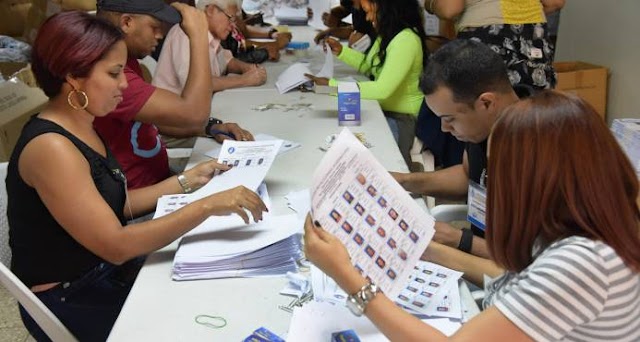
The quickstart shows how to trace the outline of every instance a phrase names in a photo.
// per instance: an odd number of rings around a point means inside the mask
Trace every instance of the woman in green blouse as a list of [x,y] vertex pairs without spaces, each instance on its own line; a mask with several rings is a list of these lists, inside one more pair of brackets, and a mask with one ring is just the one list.
[[[415,133],[415,121],[424,97],[418,87],[419,77],[427,60],[428,54],[425,44],[426,35],[423,27],[422,10],[416,0],[361,0],[361,7],[366,12],[367,20],[371,22],[379,35],[367,55],[342,45],[337,40],[325,39],[333,53],[342,61],[368,76],[372,80],[358,82],[362,99],[371,99],[378,100],[405,160],[409,164],[409,153]],[[338,80],[321,78],[308,75],[316,84],[337,86]]]

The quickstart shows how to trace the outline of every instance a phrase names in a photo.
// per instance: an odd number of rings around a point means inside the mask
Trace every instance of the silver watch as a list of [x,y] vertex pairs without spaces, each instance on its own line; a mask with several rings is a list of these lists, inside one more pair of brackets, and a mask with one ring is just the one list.
[[365,310],[367,305],[376,295],[378,291],[378,286],[372,283],[369,283],[364,286],[357,292],[354,294],[352,294],[347,298],[346,303],[347,308],[356,316],[362,316]]

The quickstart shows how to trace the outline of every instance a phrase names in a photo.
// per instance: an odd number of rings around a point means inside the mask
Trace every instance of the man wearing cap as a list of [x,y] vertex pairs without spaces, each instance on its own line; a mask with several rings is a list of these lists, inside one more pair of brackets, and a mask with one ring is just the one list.
[[[177,137],[188,137],[214,133],[212,137],[221,140],[229,136],[244,140],[253,140],[253,136],[235,124],[225,123],[209,117],[212,85],[208,51],[208,30],[206,17],[203,12],[184,4],[178,3],[167,5],[161,0],[98,0],[97,5],[97,15],[110,21],[124,32],[128,53],[128,59],[124,70],[129,86],[123,93],[123,100],[114,111],[105,117],[95,119],[94,125],[121,165],[126,175],[128,188],[133,189],[155,184],[169,177],[170,173],[166,148],[160,137],[159,133]],[[175,94],[169,91],[155,87],[145,81],[138,60],[152,53],[163,36],[163,23],[172,25],[179,22],[189,38],[190,60],[190,68],[185,86],[181,94]]]

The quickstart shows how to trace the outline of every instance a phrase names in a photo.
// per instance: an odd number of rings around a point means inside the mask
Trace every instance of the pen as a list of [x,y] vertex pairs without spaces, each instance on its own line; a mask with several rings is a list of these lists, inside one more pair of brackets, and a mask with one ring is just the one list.
[[219,130],[215,129],[210,129],[209,133],[212,137],[219,134],[224,135],[234,140],[236,140],[236,138],[234,134],[232,133]]

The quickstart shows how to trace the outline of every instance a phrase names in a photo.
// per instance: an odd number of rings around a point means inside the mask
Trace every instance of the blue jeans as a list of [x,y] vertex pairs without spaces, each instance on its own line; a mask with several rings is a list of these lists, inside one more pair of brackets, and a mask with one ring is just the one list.
[[[63,282],[48,290],[35,294],[58,318],[79,341],[105,341],[124,303],[134,281],[143,259],[135,259],[121,266],[117,266],[106,263],[102,263],[78,279],[71,282]],[[19,308],[22,320],[29,333],[38,341],[51,341],[45,333],[29,315],[21,305]]]

